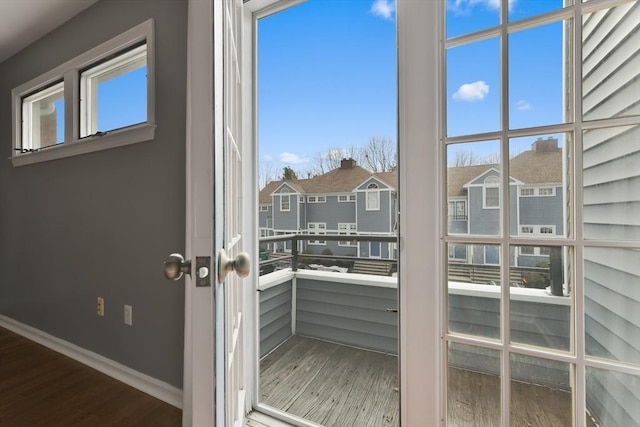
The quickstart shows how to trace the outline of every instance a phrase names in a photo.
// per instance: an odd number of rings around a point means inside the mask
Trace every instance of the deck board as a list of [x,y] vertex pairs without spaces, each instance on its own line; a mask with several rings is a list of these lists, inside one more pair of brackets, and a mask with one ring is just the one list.
[[399,406],[397,386],[397,356],[368,351],[298,336],[294,336],[261,361],[260,385],[262,402],[276,408],[326,426],[398,426]]
[[[262,403],[328,427],[390,427],[399,425],[399,402],[397,364],[397,356],[354,348],[295,335],[261,361],[260,385],[260,398]],[[451,367],[448,371],[448,382],[449,386],[447,423],[448,427],[488,427],[501,425],[500,377]],[[528,383],[512,382],[511,413],[511,427],[552,426],[572,426],[572,396],[568,392]],[[595,427],[594,423],[589,419],[586,427]]]

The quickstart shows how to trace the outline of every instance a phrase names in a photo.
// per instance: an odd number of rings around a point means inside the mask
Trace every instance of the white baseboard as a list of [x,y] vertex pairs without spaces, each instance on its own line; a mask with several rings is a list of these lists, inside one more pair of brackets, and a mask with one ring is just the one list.
[[178,408],[182,409],[183,392],[178,388],[132,369],[105,357],[27,325],[0,314],[0,326],[86,365],[117,380]]

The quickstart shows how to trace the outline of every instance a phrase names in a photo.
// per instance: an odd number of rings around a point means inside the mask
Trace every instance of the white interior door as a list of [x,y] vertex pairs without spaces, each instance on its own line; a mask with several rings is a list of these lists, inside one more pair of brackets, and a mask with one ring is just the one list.
[[[242,0],[211,1],[189,0],[186,161],[187,165],[186,224],[186,258],[192,262],[192,276],[186,278],[185,311],[185,339],[183,426],[244,426],[245,398],[243,380],[243,296],[241,279],[235,274],[230,274],[222,281],[218,280],[217,257],[222,248],[233,261],[242,250],[242,225],[243,221],[241,125],[241,86],[238,45],[241,22]],[[200,265],[207,256],[208,281],[201,281]]]

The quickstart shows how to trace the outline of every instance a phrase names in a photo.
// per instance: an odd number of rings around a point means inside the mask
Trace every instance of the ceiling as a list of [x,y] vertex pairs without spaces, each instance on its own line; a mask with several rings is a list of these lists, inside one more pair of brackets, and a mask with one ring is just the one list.
[[40,38],[96,2],[98,0],[0,0],[0,63]]

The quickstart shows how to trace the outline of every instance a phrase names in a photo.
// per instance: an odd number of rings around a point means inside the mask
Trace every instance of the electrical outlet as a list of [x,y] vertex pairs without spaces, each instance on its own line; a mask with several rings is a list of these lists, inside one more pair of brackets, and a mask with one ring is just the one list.
[[105,311],[105,307],[104,298],[100,297],[97,297],[97,315],[100,316],[104,316]]
[[127,325],[132,325],[132,306],[130,305],[124,305],[124,323]]

